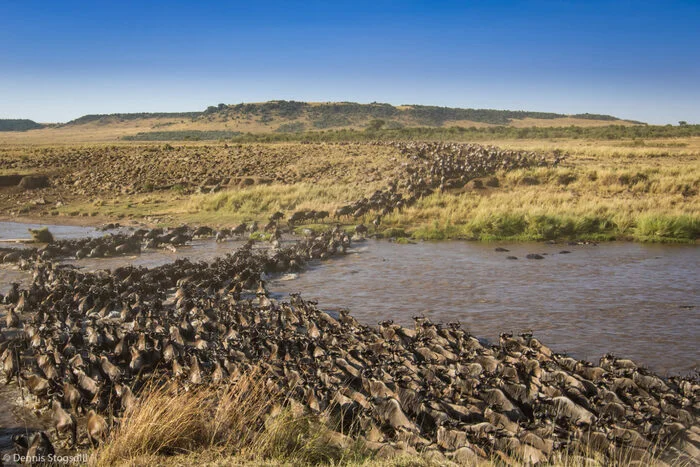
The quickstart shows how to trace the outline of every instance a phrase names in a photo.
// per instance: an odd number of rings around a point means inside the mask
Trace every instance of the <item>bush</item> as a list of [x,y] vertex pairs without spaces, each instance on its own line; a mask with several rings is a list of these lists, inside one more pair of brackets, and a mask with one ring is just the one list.
[[386,123],[385,120],[379,119],[372,119],[367,125],[366,131],[375,131],[379,130],[383,127],[384,127]]
[[633,175],[628,173],[623,174],[618,177],[618,181],[621,185],[632,186],[640,182],[647,181],[649,177],[645,174],[639,172]]
[[575,228],[572,221],[555,216],[543,215],[538,215],[528,218],[528,231],[532,237],[544,240],[552,240],[569,235],[575,232]]
[[496,237],[511,237],[523,234],[527,228],[527,223],[525,216],[518,214],[504,213],[487,219],[485,227],[481,230],[483,234],[487,234]]

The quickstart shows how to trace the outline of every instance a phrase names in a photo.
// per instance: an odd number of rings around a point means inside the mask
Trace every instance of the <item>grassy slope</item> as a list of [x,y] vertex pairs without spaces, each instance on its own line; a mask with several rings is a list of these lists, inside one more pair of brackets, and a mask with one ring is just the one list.
[[[558,150],[571,154],[562,165],[553,169],[536,169],[496,174],[499,186],[476,187],[471,183],[461,190],[431,195],[399,213],[394,213],[384,218],[380,231],[389,228],[402,229],[417,238],[524,239],[545,239],[561,237],[602,239],[623,238],[647,241],[691,241],[697,239],[700,228],[700,137],[650,140],[642,146],[639,141],[561,140],[490,140],[485,143],[507,148],[549,153]],[[52,206],[59,197],[47,196],[47,206],[30,206],[28,198],[22,208],[26,216],[43,219],[51,215],[91,219],[96,222],[117,218],[129,218],[157,223],[175,224],[183,222],[230,225],[255,219],[262,221],[277,210],[331,210],[382,188],[396,175],[400,163],[396,153],[386,146],[282,143],[242,145],[237,161],[256,160],[256,166],[266,167],[258,175],[286,174],[284,183],[229,189],[213,194],[189,193],[180,186],[148,193],[122,194],[118,192],[105,192],[98,196],[76,195],[69,190],[59,194],[65,203],[61,208]],[[14,161],[0,165],[0,173],[30,173],[33,166],[42,168],[42,162],[51,153],[55,164],[61,165],[63,154],[74,152],[94,153],[94,163],[86,164],[96,173],[114,172],[113,162],[102,157],[103,152],[131,154],[123,164],[129,165],[161,151],[163,144],[121,143],[116,146],[53,146],[0,145],[0,161]],[[177,155],[180,159],[194,153],[215,155],[229,150],[222,144],[178,143]],[[0,207],[4,216],[18,211],[15,201]],[[149,163],[143,168],[157,171],[159,167]]]
[[[624,238],[645,241],[687,241],[696,238],[700,230],[700,204],[697,192],[700,187],[700,159],[697,155],[671,156],[661,158],[633,155],[615,157],[574,155],[561,167],[549,169],[531,169],[497,174],[499,187],[474,188],[472,184],[460,192],[437,193],[421,200],[415,205],[385,217],[382,229],[405,230],[416,238],[432,239],[461,238],[486,240],[495,239],[540,240],[566,237],[571,238],[605,239]],[[357,187],[349,191],[313,186],[298,185],[281,189],[271,186],[191,197],[180,212],[205,221],[243,215],[239,219],[255,217],[255,206],[269,213],[294,206],[298,209],[331,209],[343,199],[356,199],[360,193]]]
[[0,132],[11,131],[26,131],[32,129],[38,129],[44,127],[38,123],[31,120],[25,119],[0,119]]
[[548,239],[560,237],[603,239],[623,238],[646,241],[694,240],[700,231],[700,137],[686,140],[687,147],[669,149],[664,141],[657,142],[659,147],[634,148],[634,143],[587,141],[492,141],[496,145],[507,148],[545,152],[557,149],[570,153],[570,157],[558,168],[521,170],[498,176],[499,187],[470,188],[461,194],[434,194],[399,214],[393,214],[383,223],[403,228],[413,226],[415,237],[430,239],[451,238],[488,239]]

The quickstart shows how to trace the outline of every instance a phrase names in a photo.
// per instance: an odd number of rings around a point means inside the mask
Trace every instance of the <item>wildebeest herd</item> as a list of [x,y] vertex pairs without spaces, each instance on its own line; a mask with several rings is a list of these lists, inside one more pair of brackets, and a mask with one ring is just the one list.
[[139,396],[142,384],[154,375],[166,376],[181,389],[199,384],[224,384],[230,374],[239,374],[254,365],[262,365],[277,385],[311,412],[332,409],[346,417],[356,436],[365,436],[368,446],[385,454],[428,450],[459,461],[505,452],[535,463],[548,461],[561,449],[600,452],[614,457],[617,451],[639,461],[656,448],[665,448],[665,456],[698,457],[698,382],[681,378],[661,379],[627,360],[606,356],[596,365],[554,353],[531,335],[503,335],[496,345],[486,345],[452,322],[444,326],[419,317],[413,330],[384,321],[376,328],[360,324],[345,311],[334,317],[297,295],[284,303],[270,298],[261,274],[302,267],[309,259],[339,253],[350,240],[337,228],[278,250],[255,250],[251,243],[231,254],[209,263],[182,260],[152,269],[128,267],[88,274],[72,267],[39,260],[34,264],[32,285],[24,290],[15,287],[5,296],[6,328],[0,337],[6,382],[17,381],[42,401],[52,414],[57,436],[99,444],[111,429],[108,420],[118,419]]
[[338,220],[349,218],[359,219],[371,212],[377,214],[379,219],[397,209],[412,205],[415,201],[436,191],[443,191],[462,187],[472,180],[501,171],[505,171],[536,166],[558,165],[564,158],[558,155],[549,162],[544,156],[522,151],[510,151],[473,144],[437,143],[412,143],[398,142],[393,144],[407,161],[402,162],[403,176],[389,183],[387,188],[375,191],[371,196],[340,207],[334,212],[334,218]]
[[[251,241],[233,253],[208,263],[183,260],[155,268],[127,267],[90,273],[54,261],[65,256],[102,256],[184,243],[195,237],[221,234],[209,228],[138,231],[129,235],[56,242],[43,249],[23,251],[11,258],[33,271],[33,281],[25,290],[15,286],[2,300],[6,317],[0,340],[0,359],[7,383],[21,384],[52,414],[54,434],[15,439],[18,451],[47,449],[61,437],[70,445],[103,443],[116,422],[141,398],[144,385],[154,377],[163,377],[179,392],[198,385],[222,385],[255,366],[262,366],[271,382],[311,414],[328,410],[344,421],[339,428],[382,456],[421,452],[434,458],[468,463],[480,458],[512,456],[534,464],[555,461],[560,452],[593,453],[640,462],[681,460],[692,463],[700,457],[700,426],[698,422],[700,384],[694,378],[661,378],[627,360],[605,355],[597,365],[555,353],[529,333],[518,335],[502,334],[498,343],[488,344],[472,336],[457,323],[438,324],[417,316],[412,330],[385,321],[374,327],[357,322],[348,311],[331,315],[297,293],[282,302],[271,297],[264,280],[269,274],[302,269],[308,261],[342,255],[351,244],[348,235],[337,226],[287,245],[258,250]],[[421,144],[402,148],[412,160],[406,167],[409,177],[366,199],[339,209],[335,217],[395,209],[434,190],[461,183],[499,167],[543,162],[514,154],[475,156],[480,149]],[[282,213],[269,218],[279,229]]]

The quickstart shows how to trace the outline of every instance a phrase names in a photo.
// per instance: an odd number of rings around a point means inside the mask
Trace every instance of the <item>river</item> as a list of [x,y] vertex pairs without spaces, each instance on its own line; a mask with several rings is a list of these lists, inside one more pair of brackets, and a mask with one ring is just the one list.
[[[356,246],[353,253],[341,260],[318,264],[292,280],[277,280],[271,288],[279,292],[302,292],[305,298],[318,300],[324,307],[332,309],[348,308],[358,320],[370,324],[389,319],[403,325],[413,325],[412,316],[425,316],[436,322],[460,321],[473,335],[495,341],[501,332],[532,330],[541,341],[557,351],[596,362],[606,352],[634,360],[661,374],[686,374],[700,367],[700,248],[693,245],[664,245],[614,242],[591,246],[548,245],[539,243],[493,244],[465,242],[423,242],[413,245],[400,245],[385,241],[369,240]],[[544,254],[542,260],[525,259],[528,253]],[[510,252],[495,252],[496,247],[505,247]],[[516,256],[519,260],[507,260],[506,256]]]

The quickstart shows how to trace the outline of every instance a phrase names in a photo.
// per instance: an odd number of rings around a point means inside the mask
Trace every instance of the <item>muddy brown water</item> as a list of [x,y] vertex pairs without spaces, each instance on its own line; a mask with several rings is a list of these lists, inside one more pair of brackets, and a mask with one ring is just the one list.
[[[422,315],[436,322],[460,321],[476,337],[497,341],[500,332],[531,330],[541,341],[555,350],[595,362],[607,352],[632,359],[663,375],[688,374],[700,368],[700,248],[693,245],[660,245],[629,243],[606,243],[595,246],[548,245],[539,243],[493,244],[462,242],[425,242],[412,245],[400,245],[384,241],[369,240],[363,244],[355,244],[353,253],[341,260],[322,263],[297,276],[284,276],[269,287],[278,292],[302,292],[305,298],[318,300],[326,309],[348,308],[359,321],[370,324],[389,319],[403,325],[413,326],[412,317]],[[542,260],[525,259],[528,253],[544,254]],[[510,252],[494,252],[498,246],[508,248]],[[515,255],[519,260],[505,259]],[[565,249],[572,253],[560,254]]]
[[4,454],[13,449],[12,436],[16,435],[25,436],[39,429],[48,427],[48,419],[38,417],[31,408],[31,397],[25,392],[20,392],[14,384],[10,385],[3,384],[5,379],[3,374],[0,385],[0,454]]
[[[14,243],[6,243],[2,241],[5,239],[29,239],[31,236],[27,229],[37,229],[47,227],[56,239],[84,238],[85,237],[99,237],[108,233],[92,227],[73,226],[65,225],[37,224],[10,222],[0,222],[0,247],[9,247],[13,246],[20,247],[24,247],[25,245]],[[119,230],[111,230],[108,232],[116,232]]]

